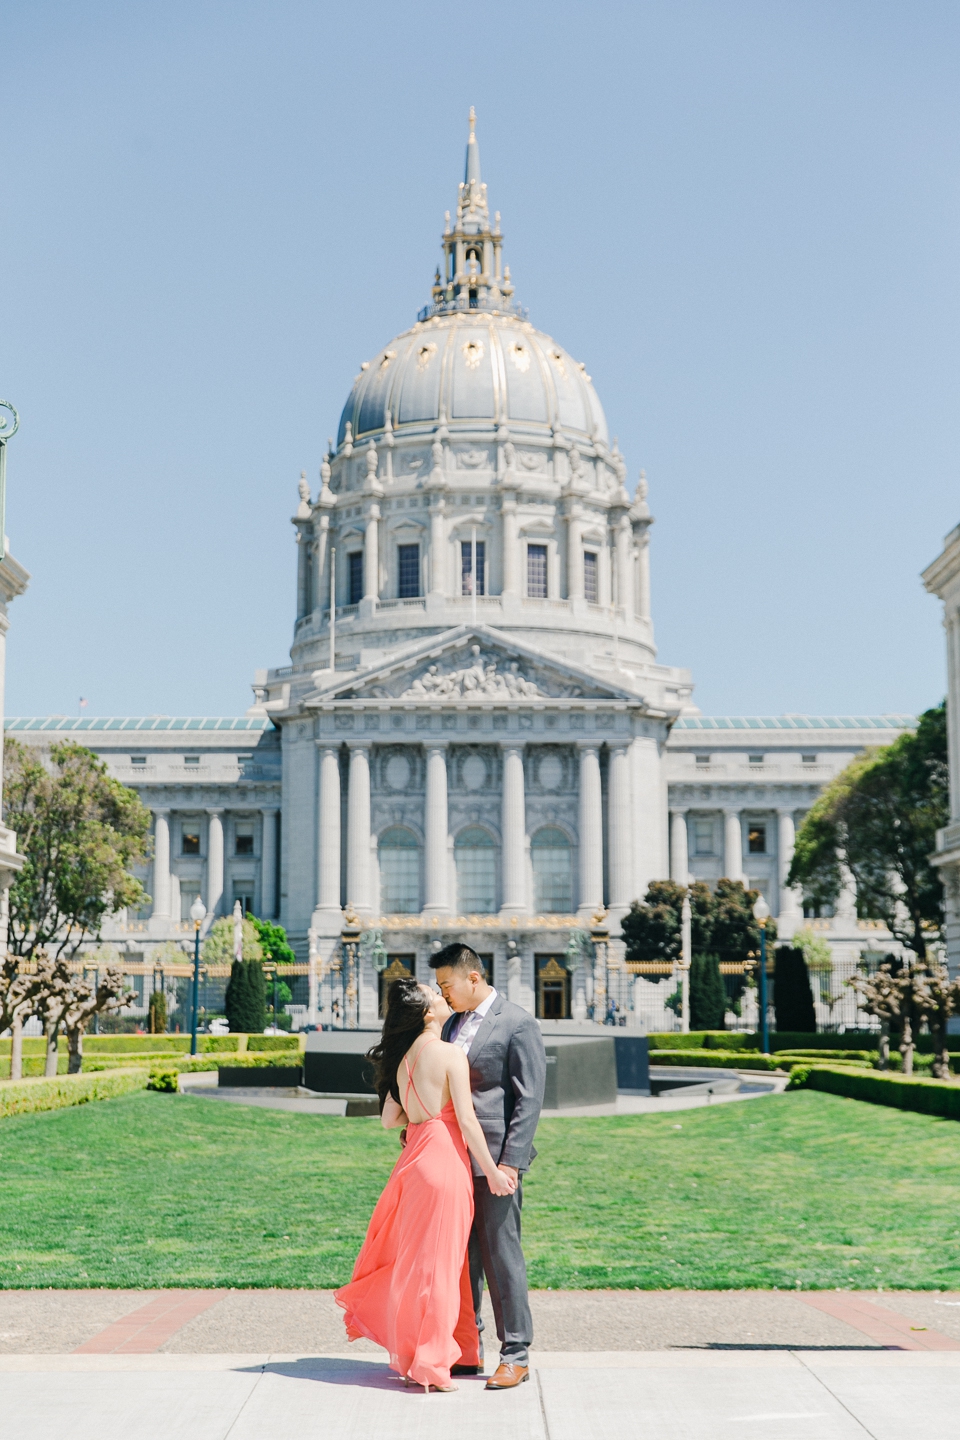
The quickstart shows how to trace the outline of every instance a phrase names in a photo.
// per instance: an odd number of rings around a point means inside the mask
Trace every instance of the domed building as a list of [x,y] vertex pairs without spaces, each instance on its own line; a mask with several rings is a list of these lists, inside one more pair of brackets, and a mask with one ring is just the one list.
[[[786,938],[803,922],[802,899],[785,884],[797,823],[825,783],[865,746],[892,740],[912,717],[702,716],[691,703],[690,673],[657,663],[650,603],[650,516],[642,473],[633,497],[586,366],[533,324],[515,298],[498,214],[490,215],[472,114],[464,172],[428,303],[411,326],[360,366],[315,493],[302,476],[296,516],[297,608],[289,666],[255,672],[255,704],[245,717],[14,717],[5,728],[39,748],[69,737],[93,748],[154,812],[154,858],[141,877],[152,899],[148,912],[112,918],[102,938],[122,951],[145,1007],[159,965],[193,936],[188,908],[199,892],[211,919],[239,907],[284,924],[299,958],[293,1006],[298,1023],[373,1024],[388,978],[408,972],[427,978],[430,951],[458,936],[483,955],[496,986],[542,1018],[602,1017],[612,997],[628,1022],[671,1029],[669,966],[625,967],[619,921],[653,879],[741,879],[764,894]],[[855,1024],[856,999],[844,985],[867,945],[884,954],[892,944],[884,926],[857,917],[855,897],[844,892],[834,914],[809,913],[804,922],[824,931],[835,960],[816,998],[821,1022]],[[589,930],[612,937],[596,950]]]
[[[632,899],[665,870],[667,825],[660,757],[666,737],[691,691],[688,672],[657,665],[649,598],[648,538],[651,519],[642,483],[633,502],[625,489],[626,471],[586,367],[531,322],[515,298],[497,213],[491,219],[472,114],[464,179],[446,223],[432,297],[412,326],[363,363],[341,417],[336,446],[325,458],[315,498],[302,480],[298,513],[299,603],[289,668],[262,676],[258,703],[283,732],[284,923],[327,964],[339,940],[346,906],[382,945],[377,957],[411,970],[425,966],[431,945],[462,934],[489,960],[496,980],[533,1007],[582,1016],[592,1001],[586,976],[563,957],[605,906],[614,929]],[[360,992],[363,1013],[376,1013],[372,970]],[[549,1000],[535,1000],[542,972],[550,974]]]

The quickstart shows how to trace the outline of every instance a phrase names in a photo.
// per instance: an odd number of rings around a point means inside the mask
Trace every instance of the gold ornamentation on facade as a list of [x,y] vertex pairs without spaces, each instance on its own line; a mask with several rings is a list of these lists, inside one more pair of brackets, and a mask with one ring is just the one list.
[[468,369],[478,369],[484,354],[484,346],[482,341],[478,339],[468,339],[462,347],[465,363]]

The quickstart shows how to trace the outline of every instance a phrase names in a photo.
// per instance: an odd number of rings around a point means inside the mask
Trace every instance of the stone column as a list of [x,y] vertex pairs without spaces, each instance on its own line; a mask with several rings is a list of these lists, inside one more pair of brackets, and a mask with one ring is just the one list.
[[445,743],[431,744],[426,747],[426,773],[424,831],[425,841],[424,866],[424,911],[432,913],[450,913],[449,893],[447,881],[448,859],[448,809],[446,756],[447,748]]
[[739,808],[725,808],[724,813],[725,818],[724,829],[724,877],[734,880],[743,880],[742,828]]
[[521,594],[519,565],[518,529],[515,497],[512,492],[504,492],[501,504],[502,532],[502,594],[517,597]]
[[315,530],[314,549],[314,578],[312,588],[313,609],[317,612],[329,607],[329,595],[330,589],[328,568],[330,548],[330,515],[322,514]]
[[217,917],[222,901],[224,881],[224,847],[222,817],[223,809],[210,807],[207,811],[208,817],[207,865],[207,911],[211,921]]
[[364,573],[364,600],[375,606],[378,599],[379,583],[378,528],[380,514],[379,506],[374,502],[368,502],[365,512]]
[[[446,584],[445,548],[446,542],[445,515],[445,503],[442,496],[432,496],[430,507],[430,549],[429,568],[430,574],[429,593],[440,595],[445,593]],[[452,590],[458,591],[455,585]]]
[[687,810],[682,808],[671,809],[671,838],[670,873],[672,881],[685,886],[690,883],[688,847]]
[[276,883],[277,865],[277,818],[278,812],[276,808],[266,808],[261,811],[262,823],[261,850],[261,913],[264,919],[275,919],[277,912],[277,887]]
[[632,608],[631,560],[630,555],[631,529],[629,520],[626,514],[622,514],[616,527],[616,595],[614,603],[624,611],[625,617],[630,617]]
[[603,904],[603,843],[602,800],[599,747],[591,742],[581,742],[579,760],[579,866],[580,890],[578,911],[582,918],[588,919]]
[[582,541],[582,524],[579,504],[572,507],[567,519],[567,598],[572,599],[584,599]]
[[153,879],[153,906],[152,919],[171,919],[170,910],[171,888],[170,863],[169,809],[155,809],[155,821]]
[[633,837],[632,794],[629,741],[610,744],[608,780],[608,866],[610,908],[625,914],[632,899],[644,897],[633,895],[633,868],[632,841]]
[[527,909],[525,800],[523,758],[523,746],[504,742],[502,749],[502,772],[501,853],[502,872],[501,891],[501,915],[516,915],[525,913]]
[[340,919],[341,855],[341,795],[339,757],[339,747],[318,741],[317,867],[317,907],[332,916],[338,930]]
[[307,595],[309,583],[309,544],[307,528],[300,524],[297,528],[296,542],[297,546],[297,619],[302,618],[307,612]]
[[358,912],[370,912],[369,894],[371,814],[370,807],[369,741],[352,741],[350,745],[350,757],[348,803],[347,866],[347,901]]
[[802,920],[802,893],[797,887],[789,887],[786,882],[794,852],[795,838],[795,823],[792,809],[782,808],[778,812],[778,934],[781,939],[791,939],[798,923]]
[[650,601],[649,534],[645,531],[639,538],[637,557],[637,614],[640,619],[649,620],[651,612]]

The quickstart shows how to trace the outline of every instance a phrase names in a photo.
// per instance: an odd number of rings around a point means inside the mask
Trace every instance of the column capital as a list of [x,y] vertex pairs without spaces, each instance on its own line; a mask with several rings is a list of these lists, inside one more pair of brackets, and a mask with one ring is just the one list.
[[[366,737],[346,737],[345,743],[351,751],[362,750],[369,750],[374,742],[372,738]],[[329,746],[331,749],[340,747]]]
[[278,805],[269,805],[260,807],[261,814],[268,815],[277,814],[281,807]]
[[209,816],[222,816],[225,811],[225,807],[205,807],[205,813]]
[[446,752],[451,742],[447,738],[437,739],[426,739],[421,742],[424,748],[427,753],[441,751]]
[[778,806],[776,812],[781,817],[788,817],[792,819],[795,813],[796,806]]
[[149,808],[155,817],[168,817],[171,812],[171,806],[167,805],[151,805]]
[[741,815],[743,807],[738,805],[723,805],[723,814],[728,818],[735,817],[739,819]]
[[318,749],[322,751],[326,750],[339,751],[342,742],[339,740],[330,740],[326,738],[319,737],[315,737],[314,742]]
[[505,737],[501,736],[496,738],[494,742],[500,746],[503,751],[510,751],[514,750],[522,752],[525,747],[526,741],[518,737]]
[[603,741],[595,739],[577,739],[575,743],[578,749],[582,752],[591,751],[591,750],[599,752],[600,748],[602,747]]
[[690,808],[688,805],[676,805],[670,804],[669,809],[671,815],[682,816],[687,814]]

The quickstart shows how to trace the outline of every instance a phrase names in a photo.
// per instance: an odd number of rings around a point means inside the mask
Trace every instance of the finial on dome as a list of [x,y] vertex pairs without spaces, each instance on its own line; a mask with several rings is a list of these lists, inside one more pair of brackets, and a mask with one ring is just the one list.
[[464,184],[468,186],[472,183],[479,186],[481,179],[479,149],[475,133],[476,121],[475,109],[471,106],[469,114],[469,132],[466,153]]
[[310,490],[305,471],[301,471],[300,478],[298,483],[299,503],[297,513],[297,519],[308,518],[311,512],[311,503]]

